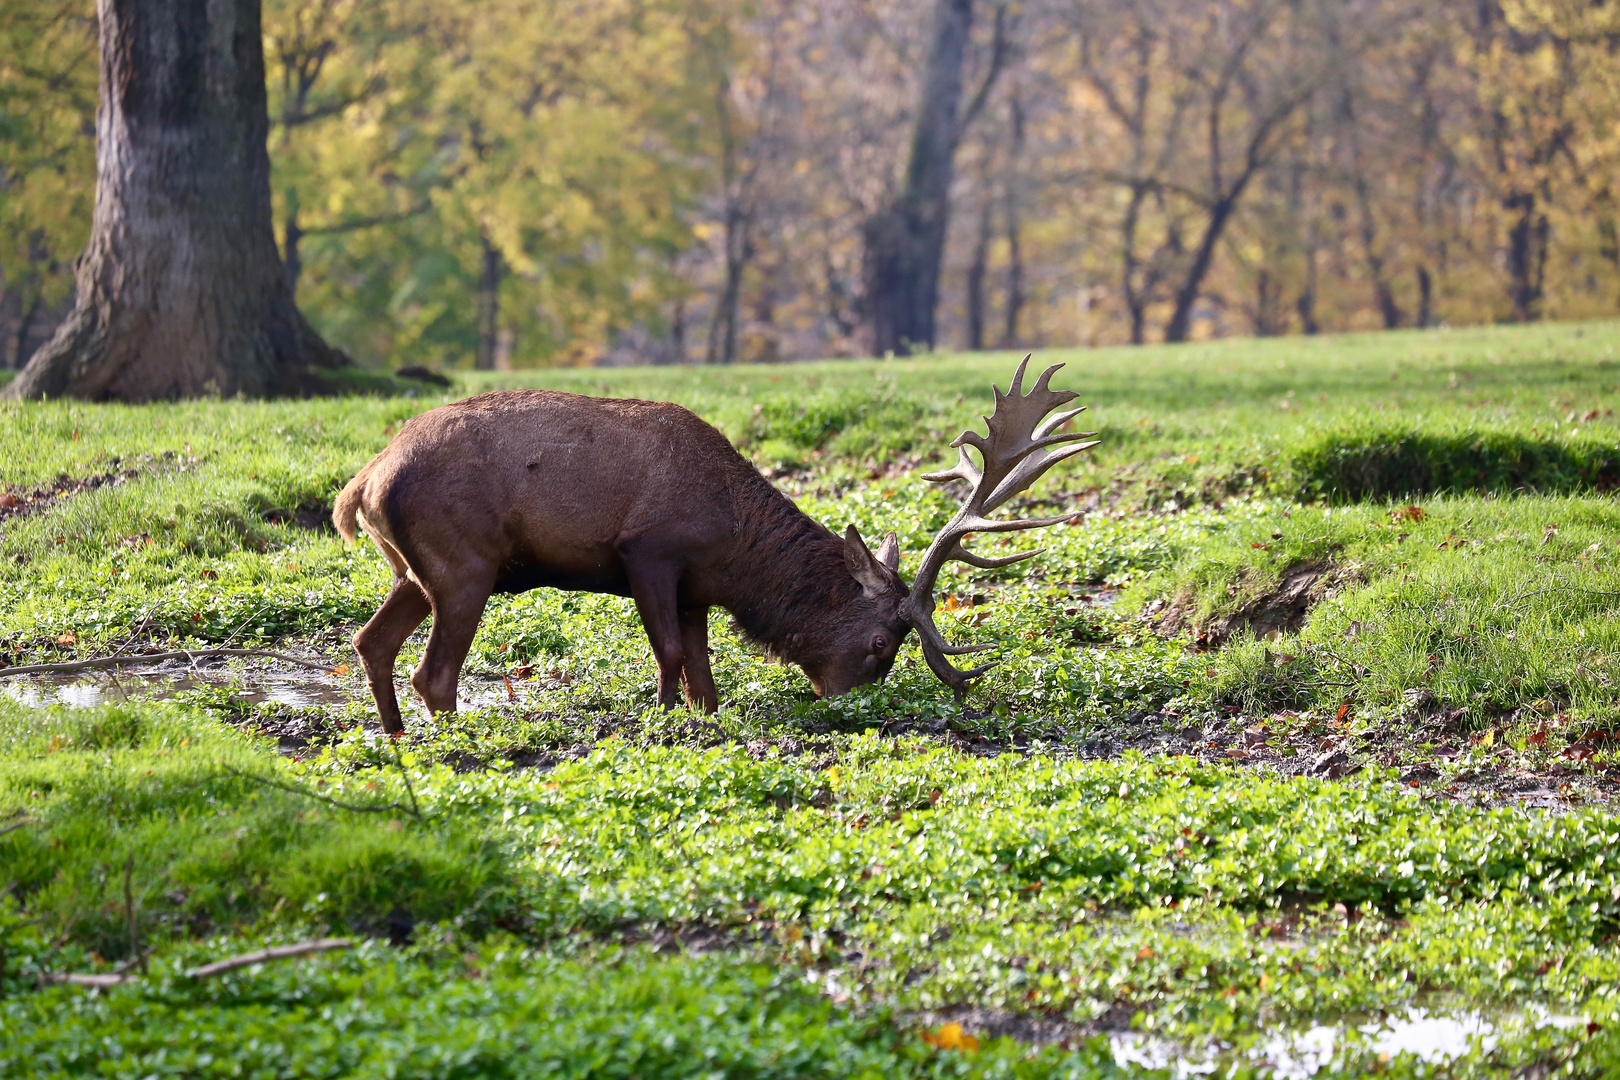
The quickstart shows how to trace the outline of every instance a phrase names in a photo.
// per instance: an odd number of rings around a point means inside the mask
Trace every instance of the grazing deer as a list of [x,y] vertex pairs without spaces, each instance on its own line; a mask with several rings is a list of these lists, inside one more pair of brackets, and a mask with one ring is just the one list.
[[[378,612],[353,638],[386,733],[403,731],[392,670],[403,641],[431,612],[433,624],[423,659],[410,680],[431,713],[455,711],[458,677],[490,594],[548,587],[632,597],[657,659],[659,703],[674,707],[683,687],[689,704],[711,713],[719,706],[707,648],[708,608],[727,609],[745,635],[804,670],[818,696],[833,697],[885,677],[909,628],[917,628],[928,667],[958,694],[990,665],[961,671],[946,658],[988,646],[950,647],[932,620],[934,583],[944,562],[956,558],[982,568],[1005,566],[1041,552],[984,559],[962,546],[969,533],[1036,529],[1065,519],[993,520],[986,516],[1028,487],[1056,462],[1097,444],[1085,433],[1053,433],[1084,409],[1048,415],[1078,395],[1047,388],[1056,364],[1022,394],[1026,357],[1005,396],[998,390],[987,436],[968,430],[953,442],[961,457],[953,469],[924,477],[932,482],[966,481],[972,488],[958,513],[927,549],[909,591],[898,574],[900,554],[892,532],[873,554],[852,524],[840,538],[796,508],[711,426],[679,405],[531,390],[490,393],[433,409],[406,422],[392,442],[351,480],[336,500],[332,518],[345,540],[363,530],[394,567],[394,585]],[[972,462],[966,447],[977,448],[983,465]]]

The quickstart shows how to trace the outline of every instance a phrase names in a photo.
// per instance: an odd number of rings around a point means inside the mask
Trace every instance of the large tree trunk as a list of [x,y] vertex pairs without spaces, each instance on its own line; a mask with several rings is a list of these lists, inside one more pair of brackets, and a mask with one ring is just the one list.
[[[936,0],[932,40],[921,87],[921,99],[904,184],[898,197],[863,223],[865,299],[875,355],[904,355],[934,346],[938,285],[948,224],[949,192],[962,123],[959,117],[964,66],[972,19],[973,0]],[[1000,66],[1000,37],[987,79],[969,112],[976,110]]]
[[6,391],[13,397],[67,396],[135,401],[209,395],[308,393],[320,388],[316,367],[341,365],[348,358],[325,344],[298,313],[272,232],[265,86],[259,0],[98,0],[101,95],[97,121],[97,190],[91,237],[78,269],[76,309]]

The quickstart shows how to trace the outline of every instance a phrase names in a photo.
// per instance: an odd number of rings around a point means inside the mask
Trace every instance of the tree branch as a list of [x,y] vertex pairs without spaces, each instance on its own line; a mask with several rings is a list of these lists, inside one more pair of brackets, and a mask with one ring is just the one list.
[[1009,47],[1006,32],[1007,4],[999,4],[996,9],[990,63],[984,79],[961,116],[956,133],[958,140],[968,128],[986,103],[995,82],[1004,66]]
[[321,235],[335,235],[385,225],[395,224],[425,213],[431,209],[431,202],[423,202],[405,210],[349,220],[328,225],[299,226],[302,236]]

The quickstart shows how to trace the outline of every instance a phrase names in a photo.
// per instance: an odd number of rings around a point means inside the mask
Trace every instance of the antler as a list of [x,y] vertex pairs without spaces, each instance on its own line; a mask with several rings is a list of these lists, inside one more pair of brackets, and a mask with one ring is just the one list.
[[[988,437],[968,429],[950,444],[959,449],[959,462],[949,471],[923,475],[930,482],[967,481],[973,489],[953,518],[937,536],[924,555],[907,598],[901,603],[900,614],[918,631],[926,661],[933,672],[961,698],[969,681],[993,666],[992,662],[966,670],[956,668],[946,657],[984,651],[992,646],[950,646],[933,622],[935,581],[945,562],[953,558],[987,570],[1041,555],[1045,548],[1003,557],[983,557],[962,546],[968,534],[979,532],[1008,532],[1045,527],[1066,520],[1067,516],[1019,520],[992,520],[986,516],[1027,488],[1056,463],[1098,444],[1096,440],[1080,442],[1097,432],[1051,433],[1083,411],[1084,407],[1048,416],[1054,410],[1079,396],[1073,391],[1050,391],[1048,381],[1064,364],[1054,365],[1043,372],[1027,395],[1020,391],[1029,355],[1018,366],[1007,395],[994,386],[996,408],[987,419]],[[974,465],[966,446],[977,448],[983,467]]]

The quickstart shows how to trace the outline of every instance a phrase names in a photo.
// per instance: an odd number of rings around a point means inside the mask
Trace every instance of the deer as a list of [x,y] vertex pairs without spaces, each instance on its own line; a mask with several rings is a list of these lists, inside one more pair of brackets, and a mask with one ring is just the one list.
[[1014,532],[1056,525],[1070,516],[1001,519],[990,516],[1062,460],[1097,445],[1096,432],[1060,432],[1084,407],[1053,413],[1079,395],[1050,389],[1054,364],[1024,393],[1025,356],[1004,395],[997,386],[986,435],[970,429],[949,444],[960,451],[956,466],[923,479],[968,485],[959,509],[925,550],[909,588],[900,576],[900,551],[893,531],[872,552],[853,523],[839,536],[806,514],[771,483],[714,427],[677,404],[530,389],[487,393],[425,411],[402,425],[392,441],[348,482],[334,502],[333,522],[347,543],[363,532],[390,563],[394,577],[384,602],[352,639],[386,734],[404,733],[394,682],[394,662],[407,637],[431,614],[433,620],[423,657],[409,680],[430,714],[455,713],[459,676],[490,596],[545,587],[619,595],[633,600],[657,663],[657,704],[713,712],[720,706],[708,649],[709,609],[727,610],[743,637],[803,671],[817,697],[832,698],[886,678],[909,631],[916,629],[928,668],[962,700],[969,684],[993,665],[959,669],[948,658],[990,649],[989,645],[950,645],[934,621],[936,577],[951,559],[989,570],[1033,558],[1045,548],[988,558],[964,546],[970,534]]

